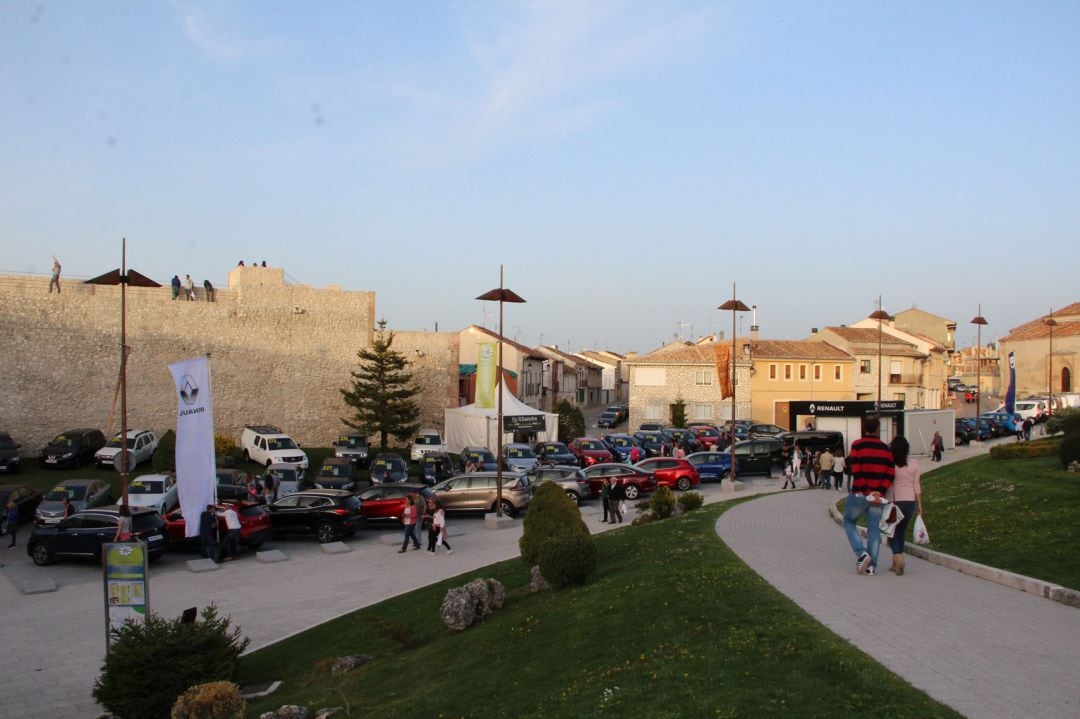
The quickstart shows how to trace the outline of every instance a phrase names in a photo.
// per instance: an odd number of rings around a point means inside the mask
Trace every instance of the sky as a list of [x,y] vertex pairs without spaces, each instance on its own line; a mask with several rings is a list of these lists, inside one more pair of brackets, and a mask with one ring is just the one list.
[[48,273],[55,253],[69,278],[88,278],[119,266],[121,237],[127,237],[128,265],[165,284],[176,273],[222,286],[239,259],[283,267],[290,282],[376,292],[376,312],[394,330],[458,330],[472,323],[498,328],[497,306],[473,299],[503,282],[528,302],[505,307],[505,335],[526,345],[647,352],[673,339],[731,330],[732,314],[715,309],[733,295],[756,308],[762,339],[803,339],[816,327],[857,322],[881,304],[892,313],[914,306],[957,321],[959,346],[975,343],[974,315],[985,316],[984,341],[1075,300],[1080,221],[1080,2],[1062,1],[709,2],[590,0],[531,2],[320,2],[140,0],[2,1],[0,17],[0,273]]

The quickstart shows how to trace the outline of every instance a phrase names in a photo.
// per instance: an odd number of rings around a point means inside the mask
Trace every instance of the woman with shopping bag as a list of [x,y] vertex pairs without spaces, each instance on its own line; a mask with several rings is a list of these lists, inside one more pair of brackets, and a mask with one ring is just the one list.
[[889,547],[893,554],[890,570],[899,576],[904,574],[905,566],[904,550],[905,546],[905,535],[909,522],[917,515],[921,518],[923,511],[920,478],[922,472],[917,460],[909,457],[909,442],[902,436],[897,436],[892,441],[890,446],[895,464],[895,475],[893,483],[888,493],[889,500],[895,504],[903,515],[897,524],[893,535],[889,540]]

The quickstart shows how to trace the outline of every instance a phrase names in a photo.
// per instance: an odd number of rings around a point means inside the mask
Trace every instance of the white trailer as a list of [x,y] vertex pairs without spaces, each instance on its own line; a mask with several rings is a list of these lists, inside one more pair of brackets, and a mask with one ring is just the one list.
[[931,442],[935,432],[940,432],[944,442],[944,449],[949,450],[955,449],[956,445],[955,436],[955,411],[951,409],[907,409],[904,413],[904,434],[910,444],[910,454],[915,455],[924,455],[928,456],[932,454]]

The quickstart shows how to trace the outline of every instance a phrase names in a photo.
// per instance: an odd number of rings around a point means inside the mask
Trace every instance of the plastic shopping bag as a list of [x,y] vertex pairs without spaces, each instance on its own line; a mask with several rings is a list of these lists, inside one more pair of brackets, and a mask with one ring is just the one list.
[[904,518],[904,514],[895,503],[889,503],[884,506],[879,524],[879,528],[882,534],[889,538],[893,538],[897,527],[900,521]]
[[915,520],[913,532],[913,541],[918,544],[928,544],[930,541],[930,537],[924,521],[921,515],[918,515]]

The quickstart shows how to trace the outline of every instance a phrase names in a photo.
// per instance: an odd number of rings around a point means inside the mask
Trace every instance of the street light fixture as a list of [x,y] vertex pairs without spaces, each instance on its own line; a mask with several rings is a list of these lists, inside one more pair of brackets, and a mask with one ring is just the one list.
[[1053,328],[1058,325],[1057,321],[1053,318],[1053,311],[1051,307],[1049,316],[1044,319],[1044,324],[1049,327],[1048,388],[1048,405],[1047,410],[1049,414],[1053,415]]
[[877,411],[880,416],[882,397],[882,322],[886,320],[891,322],[894,318],[882,309],[882,298],[879,294],[878,303],[878,309],[869,315],[869,319],[876,319],[878,324],[878,363]]
[[85,284],[108,285],[121,285],[121,352],[120,367],[121,429],[120,471],[121,479],[121,515],[129,515],[128,491],[127,411],[126,374],[127,357],[130,349],[126,344],[126,285],[143,287],[161,287],[160,284],[134,270],[128,271],[126,267],[126,238],[122,238],[122,267],[86,281]]
[[978,306],[978,314],[970,321],[977,326],[976,364],[977,372],[976,388],[975,392],[976,398],[976,404],[975,427],[976,437],[975,441],[979,442],[979,421],[981,414],[981,356],[982,352],[981,345],[981,327],[988,324],[987,320],[981,316],[981,303]]
[[733,281],[733,292],[732,299],[727,301],[718,307],[719,310],[732,312],[731,384],[731,409],[730,432],[730,449],[732,460],[732,468],[731,477],[734,482],[736,469],[734,464],[735,458],[734,448],[736,427],[735,423],[736,413],[736,313],[750,311],[750,307],[736,298],[736,285]]
[[496,515],[499,519],[503,516],[502,497],[502,478],[503,460],[502,456],[503,436],[503,341],[503,306],[505,302],[516,303],[526,303],[524,299],[509,289],[503,287],[503,266],[500,264],[500,285],[475,299],[485,301],[497,301],[499,305],[499,325],[497,385],[498,389],[497,412],[497,450],[496,454],[497,474]]

